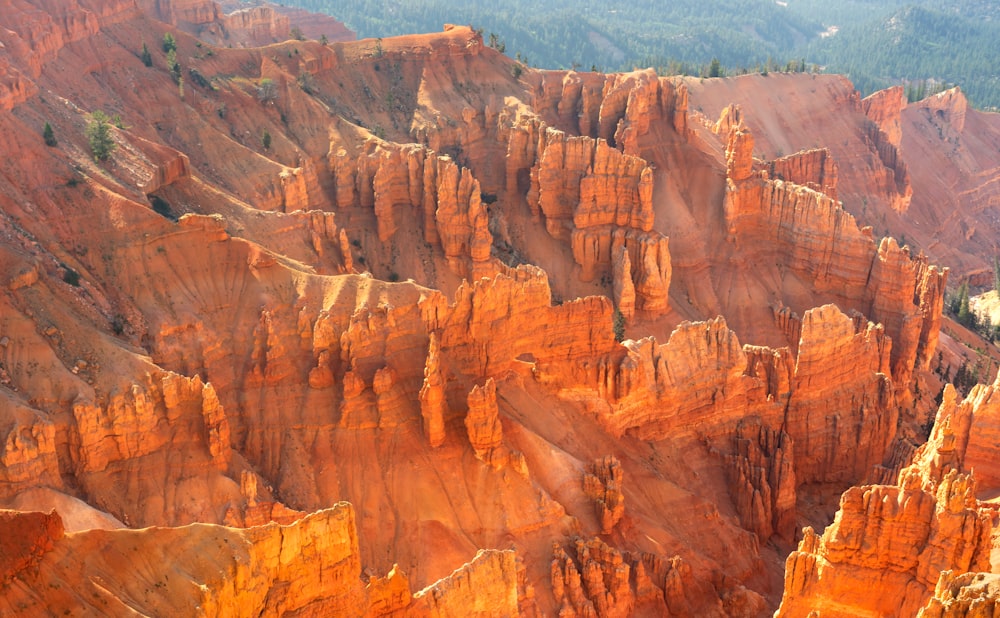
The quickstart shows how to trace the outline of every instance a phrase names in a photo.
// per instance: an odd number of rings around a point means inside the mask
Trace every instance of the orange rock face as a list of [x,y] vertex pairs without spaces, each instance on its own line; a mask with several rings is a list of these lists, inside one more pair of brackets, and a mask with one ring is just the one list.
[[[812,499],[909,465],[917,413],[910,398],[935,356],[948,271],[860,225],[863,195],[880,216],[903,192],[891,100],[863,105],[839,77],[779,75],[699,82],[638,71],[617,75],[526,69],[492,49],[470,28],[448,27],[443,33],[340,43],[280,40],[287,23],[266,7],[229,15],[210,2],[0,2],[9,23],[0,35],[0,144],[17,155],[0,163],[0,506],[60,513],[9,516],[0,613],[84,612],[232,615],[765,615],[777,607],[781,562],[800,524],[824,521]],[[918,456],[929,480],[848,493],[838,533],[803,547],[789,608],[871,572],[907,586],[906,608],[921,606],[942,569],[980,569],[981,519],[965,477],[947,470],[973,463],[993,485],[991,395],[980,388],[974,404],[943,395],[951,421]],[[116,147],[107,160],[94,161],[84,132],[94,110],[122,116],[109,131]],[[157,41],[174,34],[185,81],[181,90],[155,48],[151,67],[140,59],[141,41]],[[835,111],[805,127],[794,106],[818,99]],[[795,143],[759,115],[780,112],[807,137]],[[748,83],[754,98],[786,95],[784,106],[731,105]],[[627,319],[627,338],[616,342],[615,308]],[[963,130],[989,124],[968,109]],[[46,122],[54,128],[55,147],[40,138]],[[837,139],[811,138],[832,125]],[[921,548],[915,559],[894,538]],[[265,49],[240,47],[278,38]],[[711,88],[727,93],[716,107]]]
[[996,574],[976,573],[966,573],[956,576],[951,571],[942,573],[934,594],[916,616],[923,618],[968,618],[993,616],[997,611],[999,590]]
[[[929,441],[914,453],[913,464],[900,472],[897,485],[877,485],[851,488],[843,495],[836,518],[820,538],[808,528],[798,550],[789,556],[786,568],[784,597],[777,616],[805,615],[814,610],[835,616],[872,612],[884,615],[914,616],[926,603],[941,610],[944,588],[939,585],[939,574],[947,582],[944,572],[986,571],[989,567],[991,515],[976,502],[973,474],[962,472],[969,436],[970,421],[983,404],[983,397],[995,387],[977,387],[965,402],[957,404],[954,390],[948,386]],[[874,595],[862,590],[876,580],[882,590],[893,590],[892,594]]]

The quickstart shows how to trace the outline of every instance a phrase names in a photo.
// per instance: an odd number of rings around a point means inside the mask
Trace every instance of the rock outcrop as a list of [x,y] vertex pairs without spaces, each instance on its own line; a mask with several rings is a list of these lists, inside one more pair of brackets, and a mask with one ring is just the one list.
[[877,124],[889,142],[898,148],[901,144],[902,138],[901,113],[907,104],[905,92],[901,85],[878,91],[860,101],[862,109],[867,117]]
[[[355,157],[341,150],[330,156],[330,170],[335,179],[335,202],[339,208],[358,207],[373,210],[377,221],[378,238],[381,243],[389,242],[403,223],[410,234],[420,229],[423,241],[441,247],[451,269],[459,276],[474,279],[496,273],[496,266],[490,252],[492,241],[485,207],[481,200],[481,187],[468,168],[460,168],[450,157],[440,156],[414,145],[400,146],[381,143],[374,139],[365,143],[364,150]],[[420,222],[418,227],[411,226],[411,222]]]
[[[777,616],[796,616],[819,610],[823,615],[843,616],[873,613],[881,615],[914,616],[934,592],[941,573],[989,570],[991,515],[977,503],[973,475],[962,472],[971,410],[976,406],[974,394],[982,396],[993,388],[978,387],[968,401],[957,407],[954,391],[949,385],[929,441],[916,452],[913,464],[901,471],[897,484],[854,487],[844,493],[835,519],[820,538],[808,527],[798,549],[787,559],[784,594]],[[893,594],[871,595],[864,587],[875,580],[882,590],[893,590]]]
[[837,201],[837,191],[838,169],[830,151],[824,148],[820,148],[800,152],[773,160],[768,165],[769,176],[776,180],[781,180],[806,187],[827,195]]
[[[783,260],[787,269],[806,278],[818,291],[834,294],[843,308],[859,311],[872,320],[883,324],[893,342],[891,375],[900,384],[908,383],[914,366],[925,366],[936,346],[935,323],[939,323],[941,314],[937,292],[945,280],[941,271],[927,268],[925,260],[913,258],[891,238],[885,238],[876,246],[869,231],[859,229],[853,217],[826,193],[786,181],[768,179],[753,171],[749,158],[753,141],[744,128],[731,132],[727,154],[729,165],[725,203],[726,218],[732,239],[736,244],[757,243],[765,254]],[[805,181],[819,187],[823,184],[825,174],[806,174]]]
[[821,482],[857,482],[865,478],[872,466],[881,463],[895,436],[899,411],[895,405],[889,367],[891,343],[885,335],[882,327],[857,316],[853,320],[833,305],[807,311],[802,321],[802,332],[786,419],[785,429],[795,445],[795,472],[798,483]]
[[601,534],[607,535],[611,532],[621,519],[625,511],[624,495],[622,491],[623,477],[623,472],[619,461],[611,455],[596,461],[590,466],[584,476],[583,482],[585,494],[595,502],[595,509],[601,528]]
[[944,571],[935,588],[935,593],[920,610],[917,614],[918,618],[986,618],[995,615],[1000,607],[1000,576],[992,573],[966,573],[957,575],[950,571]]
[[[361,561],[353,507],[345,502],[284,525],[273,523],[241,529],[209,525],[186,528],[150,528],[140,531],[88,531],[66,536],[59,515],[0,511],[5,548],[1,573],[5,589],[0,604],[6,613],[84,611],[102,614],[126,615],[136,612],[159,615],[251,616],[302,613],[329,616],[384,616],[399,612],[416,616],[518,615],[518,584],[514,551],[482,551],[469,563],[425,589],[412,595],[406,576],[394,567],[385,578],[371,577],[366,588],[361,581]],[[148,557],[147,569],[122,569],[122,560],[134,560],[136,551]]]
[[[878,242],[835,202],[859,199],[854,166],[836,169],[837,143],[766,162],[753,153],[778,151],[769,135],[749,132],[750,107],[730,108],[713,130],[687,104],[696,82],[639,71],[617,75],[528,69],[492,49],[470,28],[450,26],[442,33],[340,43],[282,39],[263,49],[241,48],[252,39],[281,39],[287,24],[263,7],[227,16],[207,1],[1,0],[0,144],[15,156],[0,163],[0,507],[57,509],[58,515],[28,517],[4,535],[2,614],[76,611],[125,614],[472,615],[479,614],[764,615],[795,517],[819,518],[801,485],[838,486],[894,470],[912,453],[894,433],[913,379],[934,357],[947,274],[892,241]],[[949,529],[966,495],[956,476],[951,511],[914,497],[939,525],[915,578],[922,590],[960,549]],[[952,426],[976,426],[963,457],[991,477],[992,396],[980,389],[978,413],[953,414]],[[94,161],[84,131],[96,109],[122,118],[110,129],[116,148],[105,161]],[[185,81],[180,89],[157,44],[166,32],[174,34]],[[617,343],[615,307],[627,317],[629,339]],[[866,145],[851,160],[886,167]],[[801,76],[836,93],[835,78]],[[960,458],[939,445],[939,469]],[[800,77],[772,75],[768,84],[791,84]],[[54,147],[41,138],[46,123],[56,132]],[[152,51],[151,67],[140,56],[144,39]]]
[[494,381],[491,377],[483,386],[475,386],[468,396],[468,411],[464,421],[470,443],[479,459],[488,462],[493,462],[493,455],[501,449],[503,436],[501,423],[499,419],[496,398],[496,386]]
[[796,493],[793,447],[791,439],[785,431],[777,431],[761,425],[758,420],[741,422],[734,436],[733,454],[728,457],[734,501],[743,527],[756,533],[760,539],[769,539],[774,533],[790,541],[794,536]]

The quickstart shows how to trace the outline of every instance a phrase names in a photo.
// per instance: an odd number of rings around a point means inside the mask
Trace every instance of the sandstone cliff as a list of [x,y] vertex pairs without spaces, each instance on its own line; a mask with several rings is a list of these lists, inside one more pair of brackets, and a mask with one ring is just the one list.
[[[641,71],[619,75],[529,70],[487,47],[472,29],[450,26],[443,33],[332,44],[286,40],[262,49],[217,46],[232,22],[209,2],[8,4],[13,17],[0,56],[7,77],[0,131],[9,156],[0,166],[0,504],[29,509],[51,500],[72,532],[60,533],[54,517],[40,518],[9,572],[21,583],[2,602],[66,606],[82,596],[95,610],[173,614],[199,603],[213,611],[316,612],[328,601],[351,615],[596,612],[611,615],[762,615],[777,605],[778,566],[800,518],[817,518],[802,485],[833,491],[895,465],[897,418],[908,429],[911,378],[934,357],[946,272],[862,227],[833,198],[852,199],[854,172],[833,144],[778,158],[763,132],[748,130],[753,110],[731,108],[717,135],[688,107],[692,82]],[[105,161],[94,161],[85,136],[90,111],[122,116],[109,130],[116,148]],[[166,31],[175,35],[185,82],[181,89],[155,44],[151,67],[140,60],[141,41],[158,42]],[[250,11],[240,27],[266,38],[281,22]],[[922,587],[949,551],[936,551],[919,568]],[[988,468],[985,442],[969,445],[968,456]],[[40,139],[45,122],[55,129],[56,147]],[[625,335],[615,329],[614,308],[627,317]],[[984,412],[978,422],[987,441],[992,423]]]
[[[934,593],[942,572],[988,570],[993,516],[976,501],[973,473],[963,473],[971,419],[987,400],[994,387],[977,387],[965,402],[957,403],[954,390],[948,386],[929,441],[914,453],[913,464],[900,472],[897,484],[853,487],[844,494],[835,520],[820,537],[807,528],[798,550],[789,556],[786,568],[784,597],[777,616],[798,616],[818,609],[823,615],[845,616],[868,612],[880,615],[915,616],[925,602],[940,609],[945,582],[938,593],[938,601],[928,600]],[[863,589],[871,581],[878,581],[881,590],[893,590],[893,594],[873,595]]]

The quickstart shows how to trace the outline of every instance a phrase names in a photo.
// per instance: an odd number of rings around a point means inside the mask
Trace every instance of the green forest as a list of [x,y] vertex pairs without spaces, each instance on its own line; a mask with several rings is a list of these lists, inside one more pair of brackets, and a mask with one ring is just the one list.
[[326,13],[344,22],[362,38],[437,31],[446,23],[468,24],[480,29],[508,54],[534,67],[616,71],[651,66],[664,73],[707,74],[715,59],[726,73],[803,67],[848,75],[863,94],[896,84],[904,84],[911,95],[926,94],[950,85],[960,85],[975,107],[994,109],[1000,105],[1000,2],[985,0],[902,1],[898,0],[715,0],[678,0],[668,3],[651,0],[632,0],[622,3],[591,0],[553,0],[543,3],[513,0],[503,3],[467,0],[284,0],[280,3]]

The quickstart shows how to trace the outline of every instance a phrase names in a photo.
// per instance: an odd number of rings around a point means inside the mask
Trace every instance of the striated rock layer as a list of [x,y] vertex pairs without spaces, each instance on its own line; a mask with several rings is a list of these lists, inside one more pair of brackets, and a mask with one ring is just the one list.
[[[956,590],[948,596],[952,573],[989,570],[993,513],[977,501],[974,473],[965,472],[971,422],[980,412],[990,416],[990,403],[999,384],[987,387],[978,385],[964,402],[958,402],[954,389],[948,384],[929,441],[915,452],[912,464],[900,471],[897,484],[852,487],[842,497],[836,519],[820,537],[807,527],[798,549],[787,558],[784,595],[777,616],[800,616],[818,610],[822,615],[845,616],[864,614],[905,616],[926,615],[942,615],[945,605],[961,607],[947,601],[961,594]],[[880,594],[871,594],[870,586],[876,581]]]
[[[96,613],[274,613],[376,615],[762,615],[777,606],[781,561],[800,521],[822,519],[808,492],[831,492],[894,468],[908,452],[898,437],[916,435],[912,383],[935,355],[948,271],[863,227],[835,201],[855,197],[856,170],[833,144],[778,157],[765,132],[748,130],[754,109],[730,107],[718,123],[706,122],[688,103],[699,84],[645,70],[618,75],[530,70],[489,48],[473,29],[449,26],[443,33],[341,43],[280,39],[284,22],[265,10],[226,15],[213,2],[20,1],[0,5],[10,22],[0,34],[0,142],[8,156],[0,164],[0,502],[23,511],[58,509],[56,515],[11,515],[2,613],[83,602]],[[953,500],[914,498],[938,542],[912,576],[924,590],[958,548],[941,524],[968,510],[964,480],[953,478]],[[992,422],[984,411],[964,455],[989,474]],[[109,158],[95,161],[85,133],[97,109],[111,116]],[[182,83],[157,42],[174,35]],[[887,158],[865,145],[863,154],[888,178]],[[903,190],[869,183],[879,204]],[[839,97],[841,81],[817,75],[816,81]],[[239,47],[256,37],[279,39],[265,48]],[[775,90],[800,83],[775,74]],[[141,60],[142,41],[149,43],[151,67]],[[47,123],[57,144],[41,138]]]

